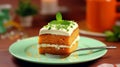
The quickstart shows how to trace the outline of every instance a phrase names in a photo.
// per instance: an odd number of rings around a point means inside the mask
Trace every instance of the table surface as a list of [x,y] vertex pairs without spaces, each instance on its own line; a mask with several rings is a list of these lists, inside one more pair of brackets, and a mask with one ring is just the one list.
[[[91,35],[80,34],[80,36],[84,36],[96,39],[101,41],[107,45],[108,46],[113,45],[118,47],[116,49],[112,49],[108,50],[108,51],[104,56],[100,58],[89,62],[83,63],[74,64],[74,66],[81,65],[79,66],[86,67],[95,67],[101,64],[105,63],[116,64],[120,64],[120,52],[119,54],[120,50],[120,42],[107,42],[104,37],[91,36]],[[7,38],[5,39],[0,39],[0,66],[5,67],[26,67],[41,66],[48,66],[50,65],[37,64],[24,61],[17,59],[10,54],[8,50],[10,45],[16,41],[17,40],[11,40]],[[29,33],[29,37],[38,36],[39,30],[41,27],[42,26],[46,24],[45,22],[43,25],[42,23],[40,27],[36,27],[26,28],[24,30],[28,35]],[[53,66],[55,66],[54,64]]]

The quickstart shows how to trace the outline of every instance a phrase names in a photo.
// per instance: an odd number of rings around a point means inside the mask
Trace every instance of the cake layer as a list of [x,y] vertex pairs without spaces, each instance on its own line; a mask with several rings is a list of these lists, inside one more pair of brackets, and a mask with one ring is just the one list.
[[76,28],[72,34],[71,36],[67,36],[57,35],[45,34],[39,35],[39,44],[57,44],[61,45],[62,44],[67,45],[71,45],[73,41],[77,38],[78,35],[79,37],[79,28]]
[[[57,25],[53,24],[47,24],[49,25],[40,29],[39,35],[46,34],[60,35],[66,36],[70,36],[75,29],[78,28],[78,24],[76,22],[72,21],[67,21],[71,24],[69,25],[64,25],[60,24],[62,25],[56,24]],[[67,27],[67,28],[66,29],[66,27]]]
[[47,53],[50,54],[61,55],[65,55],[69,54],[76,49],[77,49],[78,45],[78,41],[76,41],[71,48],[63,48],[57,49],[54,47],[40,47],[39,49],[39,53],[43,54]]
[[75,45],[73,44],[77,42],[75,41],[79,41],[79,35],[72,43],[71,45],[64,45],[60,44],[62,45],[58,44],[42,44],[38,45],[38,49],[40,47],[53,47],[57,49],[64,48],[70,48]]

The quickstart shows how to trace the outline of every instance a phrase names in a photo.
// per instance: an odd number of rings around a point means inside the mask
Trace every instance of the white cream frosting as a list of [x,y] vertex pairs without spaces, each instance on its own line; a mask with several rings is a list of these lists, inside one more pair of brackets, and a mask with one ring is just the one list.
[[64,45],[52,44],[40,44],[39,43],[38,48],[41,47],[55,47],[56,49],[65,48],[71,48],[78,40],[79,42],[79,36],[77,36],[77,37],[72,43],[70,46]]
[[[44,27],[40,29],[39,35],[46,34],[50,34],[59,35],[70,36],[74,30],[78,27],[78,24],[77,23],[73,21],[68,21],[71,23],[73,23],[69,25],[67,29],[68,29],[68,31],[65,29],[59,29],[59,30],[55,28],[57,27],[53,26],[50,30],[47,30],[49,29]],[[72,25],[73,24],[75,25]],[[72,26],[72,27],[71,28],[71,26]]]

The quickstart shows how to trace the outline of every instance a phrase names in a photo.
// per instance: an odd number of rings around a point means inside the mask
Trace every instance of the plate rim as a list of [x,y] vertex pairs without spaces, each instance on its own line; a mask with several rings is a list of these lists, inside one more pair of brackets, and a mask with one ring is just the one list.
[[94,36],[101,37],[106,37],[104,33],[95,32],[84,30],[80,29],[80,33],[82,34]]
[[[72,62],[61,63],[57,63],[45,62],[41,61],[43,62],[39,61],[31,60],[27,58],[24,58],[13,53],[11,49],[12,49],[13,45],[14,47],[16,42],[14,42],[14,44],[13,42],[11,46],[9,46],[9,52],[12,56],[21,60],[27,61],[30,62],[35,63],[48,64],[54,64],[54,65],[58,64],[56,65],[61,64],[59,65],[65,64],[69,64],[82,63],[92,61],[100,58],[106,54],[108,50],[106,49],[103,54],[100,55],[95,58],[95,57],[88,60],[82,61],[83,62],[78,61]],[[93,38],[88,37],[84,36],[79,36],[81,37],[90,39],[100,42],[106,46],[103,42],[100,41]],[[39,37],[37,36],[35,36],[33,37],[22,39],[23,40],[29,39],[27,40]]]

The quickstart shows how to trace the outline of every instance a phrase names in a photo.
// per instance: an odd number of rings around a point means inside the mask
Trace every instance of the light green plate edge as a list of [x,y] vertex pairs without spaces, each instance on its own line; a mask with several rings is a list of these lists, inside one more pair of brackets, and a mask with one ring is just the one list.
[[[80,51],[73,53],[69,56],[65,58],[61,58],[57,56],[58,57],[54,56],[51,57],[51,55],[49,56],[39,54],[38,51],[37,47],[38,43],[38,37],[36,36],[37,37],[32,37],[21,40],[14,43],[9,47],[9,52],[15,57],[19,59],[27,61],[36,63],[51,64],[66,64],[81,63],[91,61],[99,58],[105,55],[107,51],[107,49],[103,50],[97,50],[99,49],[94,50],[90,50]],[[100,41],[90,38],[82,36],[80,36],[79,44],[78,48],[92,47],[99,46],[106,46],[105,44]]]

